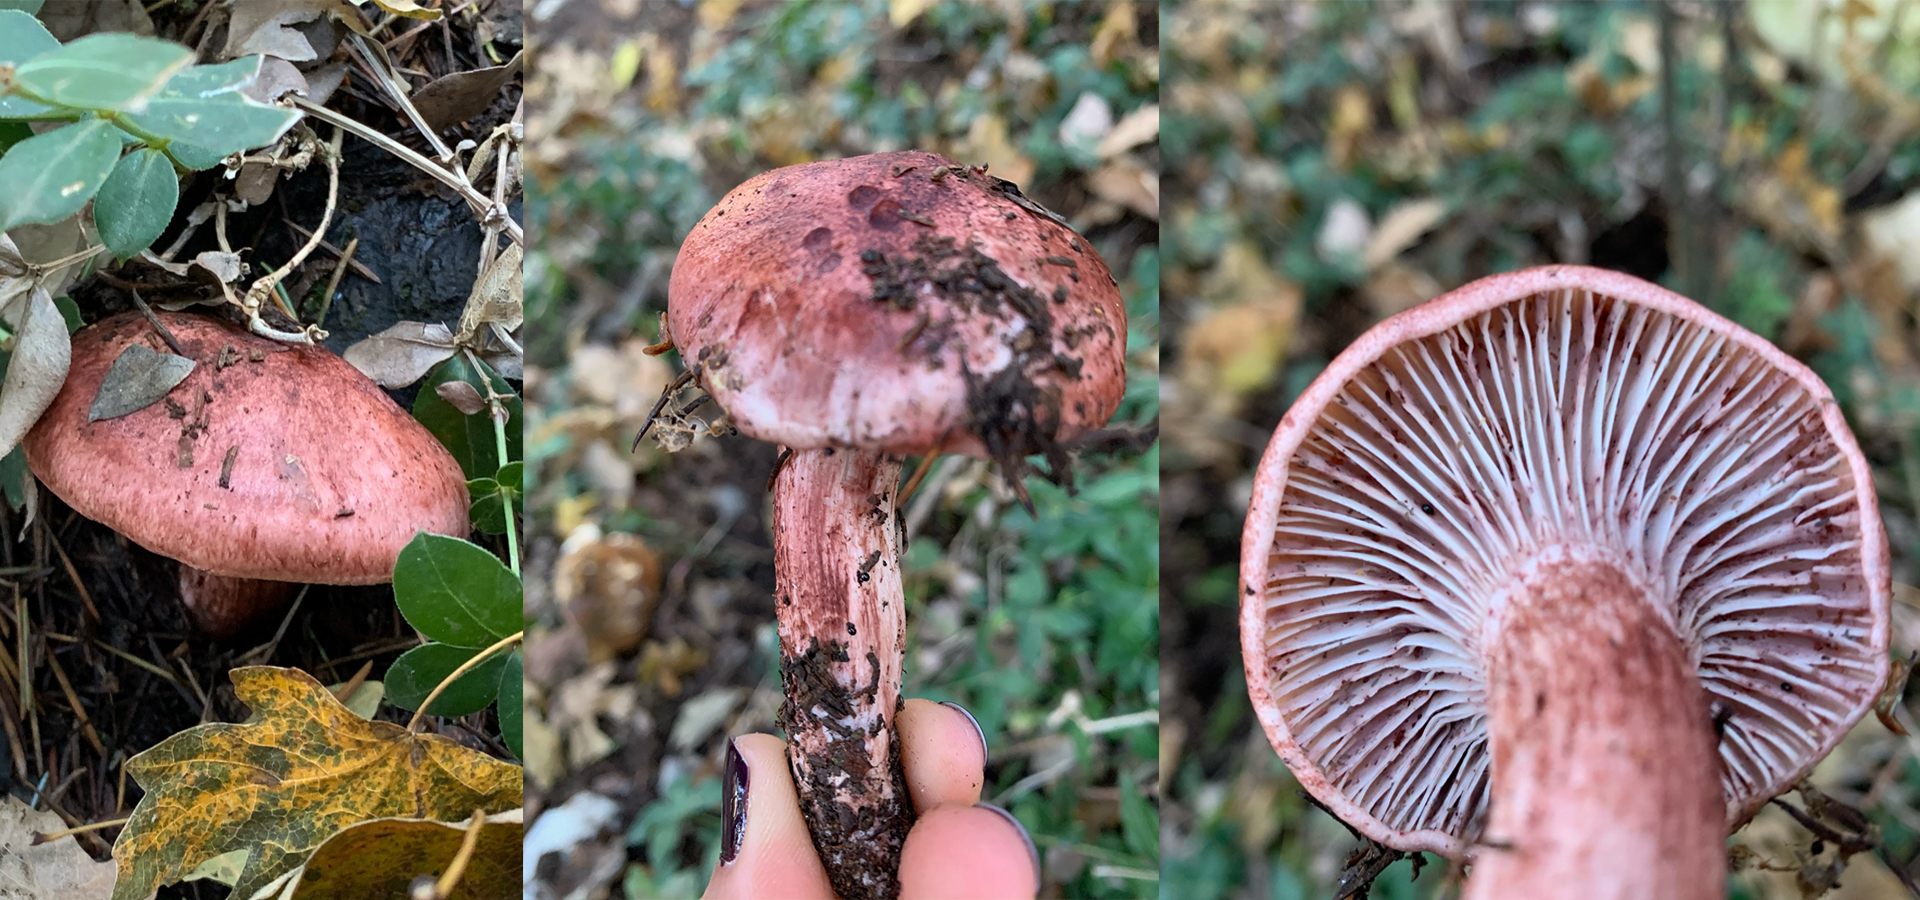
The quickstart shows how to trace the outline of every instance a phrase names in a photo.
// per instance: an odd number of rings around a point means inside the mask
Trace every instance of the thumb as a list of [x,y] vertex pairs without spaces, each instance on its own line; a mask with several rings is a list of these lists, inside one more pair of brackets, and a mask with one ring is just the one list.
[[785,752],[785,742],[771,735],[751,734],[730,739],[723,775],[722,821],[722,853],[704,897],[708,900],[747,900],[775,897],[797,900],[831,900],[834,895],[802,819]]

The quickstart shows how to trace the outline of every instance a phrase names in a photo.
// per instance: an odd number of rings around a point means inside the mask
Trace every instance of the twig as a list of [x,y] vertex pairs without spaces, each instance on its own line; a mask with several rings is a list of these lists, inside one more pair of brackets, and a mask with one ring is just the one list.
[[357,235],[350,239],[346,249],[334,267],[321,298],[320,306],[314,318],[314,326],[323,327],[326,314],[330,308],[331,300],[350,263],[359,243],[359,239]]
[[303,584],[275,633],[269,642],[248,652],[245,657],[263,661],[270,658],[301,606],[312,584]]
[[136,289],[128,289],[132,299],[136,307],[149,323],[159,334],[175,354],[184,357],[186,353],[167,327],[162,323],[144,300]]
[[512,220],[504,206],[496,206],[461,176],[453,172],[389,137],[349,117],[295,95],[289,95],[288,101],[314,118],[339,126],[400,158],[453,189],[462,196],[479,217],[484,226],[498,221],[503,232],[516,242],[524,245],[524,236],[520,225]]
[[34,832],[30,845],[38,846],[67,836],[126,825],[130,818],[121,818],[112,820],[97,822],[49,833]]
[[110,645],[92,641],[92,646],[120,658],[137,667],[179,686],[179,682],[176,676],[171,672],[145,660]]
[[49,533],[49,539],[61,562],[73,582],[86,610],[96,622],[103,621],[73,563],[64,549],[56,538]]
[[459,882],[472,856],[485,823],[485,814],[477,808],[470,818],[460,848],[434,886],[433,897],[437,900],[442,900],[451,896],[452,892]]
[[104,757],[106,753],[104,746],[88,715],[80,702],[54,652],[49,648],[46,654],[48,664],[55,676],[57,682],[73,710],[76,718],[80,724],[84,735],[99,755]]
[[[357,275],[375,284],[383,283],[375,273],[364,265],[353,259],[353,254],[342,249],[323,239],[319,243],[319,248],[332,254]],[[284,223],[303,239],[310,239],[314,233],[290,219],[284,219]]]
[[365,40],[357,34],[352,34],[348,36],[349,49],[356,55],[372,70],[399,110],[405,113],[414,126],[427,140],[443,165],[453,160],[453,153],[427,123],[397,82],[397,73],[388,69],[392,62],[374,53]]
[[440,681],[419,707],[408,723],[407,728],[408,732],[414,732],[427,715],[427,710],[437,698],[459,678],[502,650],[521,641],[524,635],[524,630],[508,636],[480,651]]

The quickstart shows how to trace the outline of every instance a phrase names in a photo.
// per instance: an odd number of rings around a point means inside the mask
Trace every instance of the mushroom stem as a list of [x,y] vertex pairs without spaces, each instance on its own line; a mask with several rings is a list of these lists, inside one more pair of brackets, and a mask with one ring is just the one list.
[[788,756],[805,820],[836,895],[845,899],[898,896],[897,861],[911,818],[894,721],[898,706],[903,660],[904,598],[900,575],[896,497],[902,466],[900,458],[868,451],[795,450],[775,481],[773,523],[777,607],[785,699],[778,722],[788,733]]
[[179,568],[179,590],[182,602],[196,626],[213,637],[227,637],[237,633],[259,617],[284,608],[291,599],[295,584],[286,582],[227,577],[182,564]]
[[1476,847],[1466,900],[1561,896],[1574,884],[1582,897],[1687,900],[1724,896],[1726,814],[1714,733],[1705,693],[1675,629],[1621,567],[1605,562],[1562,558],[1537,564],[1496,613],[1488,656],[1492,773],[1490,822]]

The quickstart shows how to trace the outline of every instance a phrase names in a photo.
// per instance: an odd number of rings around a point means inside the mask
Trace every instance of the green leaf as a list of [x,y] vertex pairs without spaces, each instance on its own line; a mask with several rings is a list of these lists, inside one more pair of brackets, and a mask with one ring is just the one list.
[[[32,128],[27,122],[19,121],[0,121],[0,154],[4,154],[13,145],[33,136]],[[0,98],[0,103],[4,103],[4,98]]]
[[[438,684],[477,653],[476,649],[456,647],[437,642],[430,642],[404,652],[388,670],[385,681],[389,701],[403,709],[416,710]],[[484,709],[495,701],[509,654],[498,653],[463,675],[435,699],[427,714],[441,716],[462,716]]]
[[499,722],[503,738],[516,757],[523,758],[524,668],[523,649],[515,648],[502,671],[497,694],[499,705]]
[[502,467],[494,478],[480,478],[468,482],[469,494],[473,499],[470,510],[470,517],[475,529],[487,534],[506,534],[506,501],[512,501],[517,506],[520,501],[523,463],[514,462]]
[[86,325],[76,304],[71,296],[64,294],[53,298],[56,308],[58,308],[66,322],[69,334],[75,333]]
[[158,239],[172,218],[178,199],[178,183],[173,165],[163,152],[149,148],[132,151],[122,158],[101,188],[95,202],[94,217],[102,242],[120,260],[130,259]]
[[[59,42],[31,14],[15,9],[0,9],[0,64],[19,65],[60,47]],[[51,111],[51,107],[17,96],[0,96],[0,118],[28,118]]]
[[17,446],[0,459],[0,488],[4,488],[4,493],[8,506],[16,512],[22,509],[25,503],[26,478],[31,477],[28,472],[22,447]]
[[485,534],[500,535],[505,533],[505,506],[499,484],[491,477],[468,481],[469,495],[472,499],[470,507],[470,519],[475,529]]
[[175,140],[168,145],[166,152],[180,167],[193,171],[201,171],[212,168],[220,164],[227,154],[219,153],[207,148],[181,141]]
[[398,605],[409,624],[430,639],[466,648],[482,648],[522,629],[522,583],[496,556],[479,546],[448,536],[419,533],[403,548],[395,565],[393,585]]
[[44,4],[44,0],[0,0],[0,10],[18,10],[30,15],[38,13]]
[[173,76],[162,91],[148,102],[145,110],[128,117],[141,130],[154,136],[193,145],[188,154],[198,157],[193,162],[202,162],[207,155],[220,156],[273,143],[302,115],[291,109],[259,103],[239,91],[256,78],[261,58],[254,56],[222,64],[190,67]]
[[501,467],[495,478],[496,482],[517,496],[523,489],[523,470],[524,466],[522,462],[511,462]]
[[[462,355],[455,355],[429,372],[414,402],[413,415],[449,449],[469,479],[494,476],[505,461],[498,458],[492,421],[485,412],[468,417],[439,396],[435,389],[439,384],[463,379],[485,394],[485,384]],[[509,399],[503,402],[509,413],[505,434],[509,460],[522,457],[521,400],[503,379],[482,361],[480,366],[497,394],[509,395]]]
[[82,37],[16,67],[15,84],[38,101],[81,108],[138,111],[182,68],[190,64],[194,53],[187,47],[167,41],[123,33],[102,33]]
[[0,232],[22,224],[44,224],[58,221],[79,211],[101,186],[118,162],[121,147],[118,129],[101,119],[91,119],[31,137],[13,146],[0,161],[0,183],[8,186],[0,195]]

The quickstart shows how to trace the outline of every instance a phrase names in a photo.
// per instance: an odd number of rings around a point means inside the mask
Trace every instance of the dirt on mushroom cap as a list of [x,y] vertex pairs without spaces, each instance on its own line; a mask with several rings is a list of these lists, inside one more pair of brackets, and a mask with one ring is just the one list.
[[213,573],[232,577],[339,584],[388,582],[398,550],[418,531],[463,535],[467,530],[467,495],[461,469],[444,448],[380,389],[338,357],[317,348],[269,341],[205,316],[161,312],[160,318],[196,365],[194,371],[158,403],[118,418],[88,423],[87,412],[110,365],[127,345],[143,341],[162,353],[171,350],[142,316],[123,313],[74,335],[71,374],[53,404],[23,443],[31,469],[49,489],[79,512],[120,532],[149,550]]
[[1107,422],[1124,391],[1125,310],[1113,277],[1089,244],[1053,215],[1024,198],[1012,184],[933,153],[906,151],[776,169],[749,180],[727,195],[690,234],[673,266],[669,328],[683,354],[743,434],[796,447],[853,446],[905,456],[945,444],[946,450],[1006,460],[1037,453],[1058,455],[1060,442]]

